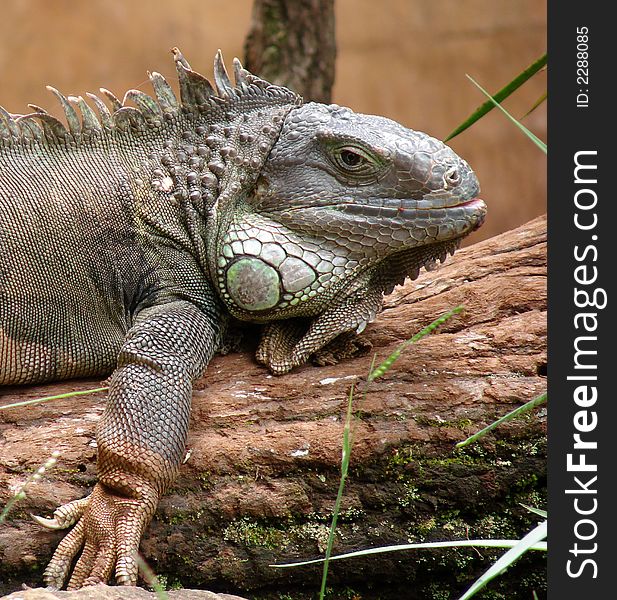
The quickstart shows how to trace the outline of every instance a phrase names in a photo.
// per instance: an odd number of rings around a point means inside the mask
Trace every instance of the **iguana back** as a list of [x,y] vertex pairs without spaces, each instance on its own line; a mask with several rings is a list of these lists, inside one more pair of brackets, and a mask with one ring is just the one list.
[[101,375],[111,371],[144,287],[154,285],[147,256],[137,239],[135,198],[142,193],[129,173],[145,156],[145,151],[126,153],[109,132],[93,143],[70,145],[58,140],[14,144],[0,152],[0,300],[0,384],[41,382],[78,376]]

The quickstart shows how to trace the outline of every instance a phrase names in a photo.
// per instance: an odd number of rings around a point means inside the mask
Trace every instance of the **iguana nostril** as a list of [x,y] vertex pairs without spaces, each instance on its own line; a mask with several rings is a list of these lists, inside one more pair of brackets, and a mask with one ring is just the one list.
[[449,168],[444,174],[444,183],[448,186],[455,185],[460,182],[460,175],[458,169],[454,167]]

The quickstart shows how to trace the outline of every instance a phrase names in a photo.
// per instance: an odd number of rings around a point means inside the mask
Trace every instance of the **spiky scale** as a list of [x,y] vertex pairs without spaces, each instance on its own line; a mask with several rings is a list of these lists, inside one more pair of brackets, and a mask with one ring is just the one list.
[[187,74],[188,81],[191,88],[191,92],[193,100],[193,103],[199,106],[207,106],[210,99],[216,96],[216,93],[210,81],[205,77],[193,71],[188,71]]
[[248,85],[249,83],[248,79],[250,75],[250,73],[244,69],[240,61],[237,57],[234,57],[232,64],[233,64],[233,68],[235,84],[237,86],[242,85],[240,84]]
[[131,127],[138,130],[146,130],[147,126],[145,122],[145,116],[141,111],[135,108],[126,106],[123,106],[115,111],[112,116],[113,122],[115,126],[122,130],[125,130]]
[[144,115],[147,118],[157,118],[162,116],[161,106],[149,95],[139,90],[132,89],[127,91],[122,102],[123,106],[126,106],[127,102],[130,101],[134,102]]
[[22,135],[23,134],[30,137],[28,138],[37,141],[42,141],[44,138],[44,132],[41,126],[34,118],[30,118],[27,116],[18,119],[19,125],[21,128]]
[[214,78],[217,90],[219,95],[228,97],[233,95],[233,86],[230,80],[225,66],[223,60],[220,48],[215,55],[214,64]]
[[190,105],[194,103],[194,98],[193,89],[188,75],[191,71],[190,66],[178,48],[174,47],[172,50],[177,72],[180,91],[180,98],[183,105]]
[[109,129],[113,128],[113,121],[111,117],[111,114],[107,106],[100,97],[92,93],[87,92],[86,94],[94,103],[99,113],[100,117],[100,121],[104,128]]
[[68,100],[79,108],[82,118],[82,130],[85,132],[101,131],[101,124],[95,113],[91,108],[84,100],[82,96],[68,96]]
[[181,51],[176,46],[171,49],[172,54],[177,65],[180,64],[187,70],[192,70],[188,62],[183,55]]
[[2,107],[0,105],[0,116],[6,127],[11,137],[18,138],[20,133],[20,130],[17,124],[11,114]]
[[148,75],[154,89],[156,98],[163,112],[174,111],[178,108],[178,101],[171,87],[163,76],[157,72],[149,72]]
[[30,103],[29,105],[28,103],[28,107],[32,109],[34,112],[44,114],[49,114],[48,111],[41,107],[35,104]]
[[69,130],[72,135],[76,136],[81,133],[81,123],[76,112],[65,96],[52,86],[46,86],[47,90],[53,93],[59,101],[65,114]]
[[47,138],[51,140],[58,139],[65,139],[68,132],[64,124],[54,116],[43,112],[37,112],[30,115],[25,115],[24,118],[35,118],[39,120]]
[[113,111],[114,112],[120,110],[123,106],[121,102],[112,92],[105,88],[100,88],[100,92],[110,101]]

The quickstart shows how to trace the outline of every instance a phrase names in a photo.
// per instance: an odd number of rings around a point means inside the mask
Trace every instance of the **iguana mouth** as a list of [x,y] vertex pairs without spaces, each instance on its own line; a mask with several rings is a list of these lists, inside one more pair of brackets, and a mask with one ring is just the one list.
[[484,223],[487,211],[486,203],[481,198],[476,197],[455,206],[466,208],[472,208],[475,212],[479,213],[478,218],[474,226],[470,231],[475,231]]
[[472,206],[476,207],[477,206],[478,208],[482,207],[486,208],[485,202],[481,199],[477,197],[475,197],[471,199],[460,203],[460,204],[453,205],[453,207]]
[[373,200],[369,203],[357,202],[351,202],[323,205],[319,208],[338,210],[350,214],[377,217],[386,219],[403,218],[417,218],[418,212],[423,211],[434,212],[460,208],[471,209],[478,212],[486,212],[486,203],[478,197],[474,197],[455,204],[441,204],[433,199],[393,199]]
[[388,227],[401,231],[395,238],[402,241],[402,232],[415,227],[422,223],[427,227],[431,227],[437,231],[435,241],[442,241],[446,239],[441,230],[441,226],[447,223],[451,224],[455,222],[466,223],[465,227],[457,227],[451,230],[447,237],[452,238],[466,235],[480,227],[484,222],[487,211],[487,207],[484,201],[476,196],[456,204],[444,206],[428,206],[422,201],[396,200],[387,200],[378,205],[374,205],[359,203],[347,203],[329,207],[333,211],[344,214],[346,218],[361,219],[374,228],[379,227]]

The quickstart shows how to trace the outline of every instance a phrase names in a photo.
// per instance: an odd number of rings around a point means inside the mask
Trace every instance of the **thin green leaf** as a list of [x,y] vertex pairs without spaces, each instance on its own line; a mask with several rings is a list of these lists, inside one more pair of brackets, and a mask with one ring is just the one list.
[[[492,96],[498,104],[510,95],[537,72],[543,68],[547,62],[547,55],[546,53],[529,66],[523,72]],[[444,141],[448,141],[466,129],[494,108],[494,104],[489,101],[483,104],[467,119],[448,136]]]
[[489,99],[494,105],[498,108],[520,129],[545,153],[547,153],[547,145],[543,142],[528,129],[518,121],[499,103],[483,88],[470,76],[466,75]]
[[168,600],[169,596],[160,582],[153,570],[139,552],[135,552],[134,556],[145,581],[154,591],[158,600]]
[[547,98],[547,92],[545,91],[536,101],[529,110],[525,113],[521,119],[525,118],[526,117],[530,114],[544,102]]
[[68,398],[76,396],[85,395],[98,392],[107,391],[109,387],[101,387],[92,389],[76,391],[52,396],[44,397],[36,399],[0,406],[0,410],[16,408],[22,407],[54,400]]
[[527,412],[547,401],[547,392],[531,400],[503,416],[467,439],[456,444],[456,448],[461,448],[473,442],[474,442],[499,425],[516,417]]
[[[521,540],[496,539],[492,540],[474,539],[476,540],[462,540],[439,542],[430,542],[387,546],[356,551],[330,557],[330,561],[345,559],[383,553],[416,549],[448,548],[463,547],[509,548],[513,548],[520,544]],[[272,564],[268,566],[278,568],[287,568],[319,563],[324,561],[324,558],[292,563],[278,564]],[[539,541],[527,549],[547,552],[547,543]]]
[[[345,484],[348,472],[352,446],[351,431],[352,410],[354,389],[353,384],[349,393],[346,420],[343,435],[343,446],[342,451],[341,474],[327,545],[325,557],[318,562],[324,562],[319,600],[323,600],[325,595],[328,567],[331,556],[337,522]],[[367,378],[369,383],[386,372],[400,355],[406,346],[417,341],[456,314],[461,312],[465,307],[458,306],[437,319],[411,338],[399,346],[382,364],[375,368],[376,354],[373,357]],[[363,399],[366,395],[366,387],[363,393]]]
[[14,496],[12,496],[9,500],[3,509],[0,513],[0,524],[3,523],[6,517],[12,508],[14,504],[26,498],[26,494],[23,490],[19,490]]
[[367,379],[370,382],[384,375],[390,369],[392,365],[400,356],[403,350],[409,345],[415,343],[427,335],[456,314],[460,313],[464,310],[464,306],[457,306],[435,320],[411,338],[405,341],[389,356],[377,367],[370,371]]
[[341,475],[331,523],[324,562],[319,600],[324,600],[329,563],[331,556],[339,513],[344,489],[349,467],[352,443],[351,436],[351,427],[354,387],[352,383],[348,398],[345,426],[344,425],[341,470]]
[[547,537],[547,521],[545,520],[537,526],[502,556],[479,578],[474,583],[459,600],[466,600],[471,597],[478,591],[483,588],[493,579],[499,575],[515,562],[518,558],[533,546]]
[[547,518],[547,511],[533,507],[527,505],[522,503],[518,503],[522,506],[531,512],[532,512],[543,518]]
[[6,517],[14,505],[26,497],[26,491],[29,486],[43,477],[43,474],[56,465],[57,460],[60,455],[60,451],[53,451],[51,455],[44,464],[39,467],[35,472],[31,474],[28,478],[8,501],[4,508],[0,513],[0,523],[3,523]]

